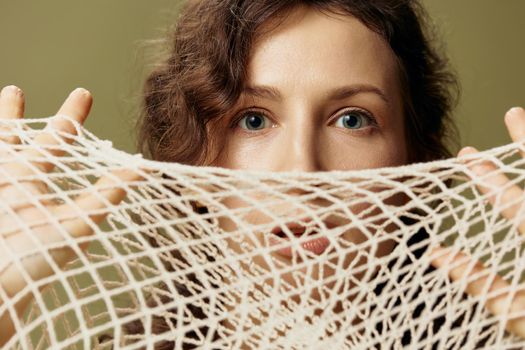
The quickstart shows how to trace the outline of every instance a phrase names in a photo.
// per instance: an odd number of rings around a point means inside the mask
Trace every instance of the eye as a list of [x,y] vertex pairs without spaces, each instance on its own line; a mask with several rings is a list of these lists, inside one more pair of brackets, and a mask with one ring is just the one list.
[[261,130],[271,126],[271,121],[266,116],[259,112],[253,111],[246,113],[237,123],[238,126],[246,130],[253,131]]
[[335,126],[337,127],[354,130],[366,128],[366,127],[375,125],[375,119],[368,113],[364,111],[358,110],[352,110],[344,112],[336,121]]

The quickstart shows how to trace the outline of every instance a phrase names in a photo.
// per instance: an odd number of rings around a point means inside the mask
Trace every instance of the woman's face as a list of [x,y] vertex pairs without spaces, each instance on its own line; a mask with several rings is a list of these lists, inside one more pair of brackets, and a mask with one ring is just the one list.
[[[228,168],[273,171],[313,171],[350,170],[401,165],[407,161],[401,87],[396,57],[386,41],[355,18],[347,15],[324,14],[308,7],[298,7],[281,23],[255,42],[248,64],[246,87],[237,105],[214,131],[219,132],[223,146],[212,165]],[[241,219],[244,227],[256,227],[250,233],[228,218],[220,219],[220,225],[227,232],[236,232],[242,237],[228,241],[231,248],[244,253],[248,247],[275,245],[277,229],[260,230],[261,224],[276,222],[276,217],[294,217],[305,218],[302,222],[288,225],[297,237],[311,219],[305,214],[304,203],[296,207],[288,202],[277,203],[263,213],[248,202],[232,196],[223,202],[229,208],[251,208]],[[354,253],[331,259],[308,270],[314,278],[325,278],[335,274],[336,266],[349,266],[352,260],[363,260]],[[349,229],[337,237],[345,242],[360,243],[367,239],[360,230]],[[292,252],[277,249],[272,252],[273,257],[285,265],[292,264]],[[325,228],[349,223],[340,217],[326,218]],[[320,241],[315,241],[306,249],[319,255],[325,250]],[[393,248],[391,243],[380,244],[375,255],[383,255]],[[251,192],[253,201],[267,200],[268,194]],[[317,208],[331,205],[315,198],[308,203]],[[353,213],[362,212],[366,205],[351,207]],[[255,259],[261,267],[268,268],[265,258]],[[283,278],[287,281],[298,281],[288,273]]]
[[248,66],[246,87],[237,106],[224,121],[222,137],[225,144],[213,165],[227,168],[278,171],[317,171],[358,169],[400,165],[406,162],[405,132],[399,75],[396,57],[386,41],[355,18],[348,16],[327,14],[305,7],[299,7],[293,11],[285,21],[267,35],[263,36],[255,43]]

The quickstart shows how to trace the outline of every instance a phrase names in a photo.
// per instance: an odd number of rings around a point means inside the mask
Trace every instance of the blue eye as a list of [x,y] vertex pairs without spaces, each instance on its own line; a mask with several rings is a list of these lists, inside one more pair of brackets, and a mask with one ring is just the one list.
[[247,130],[254,131],[260,130],[268,127],[270,123],[267,117],[266,117],[260,113],[254,112],[249,112],[241,118],[238,122],[238,126],[242,128]]
[[373,124],[374,123],[373,118],[360,111],[347,111],[340,117],[336,121],[335,126],[337,127],[355,130],[364,128]]

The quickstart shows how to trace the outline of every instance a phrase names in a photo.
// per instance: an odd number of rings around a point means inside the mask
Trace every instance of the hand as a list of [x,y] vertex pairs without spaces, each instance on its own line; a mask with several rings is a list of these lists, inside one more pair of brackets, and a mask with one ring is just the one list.
[[[98,191],[98,195],[92,192],[81,194],[74,199],[74,208],[69,204],[59,204],[49,201],[43,201],[37,197],[49,192],[45,183],[41,181],[21,179],[32,175],[46,176],[55,166],[50,162],[31,162],[27,159],[43,156],[38,148],[43,149],[57,157],[62,155],[62,152],[51,147],[60,143],[51,132],[42,132],[32,140],[38,147],[5,153],[0,153],[0,227],[0,286],[9,298],[22,291],[27,284],[25,276],[30,276],[31,280],[36,281],[51,275],[56,271],[50,265],[44,254],[38,254],[27,257],[26,254],[37,247],[65,241],[64,232],[74,238],[92,234],[92,229],[88,222],[77,214],[79,210],[89,212],[107,207],[103,199],[113,204],[117,204],[126,196],[125,189],[117,187],[107,188],[116,183],[115,176],[124,182],[138,180],[140,176],[131,171],[112,172],[112,176],[99,178],[94,187],[106,187]],[[92,103],[92,98],[89,92],[83,89],[76,89],[67,98],[56,115],[67,116],[82,124],[88,116]],[[20,89],[11,86],[3,89],[0,94],[0,119],[22,118],[24,110],[24,95]],[[49,254],[57,266],[61,267],[77,256],[72,249],[49,249]],[[14,332],[14,326],[7,311],[0,318],[0,346],[6,342]],[[47,126],[59,132],[75,135],[76,130],[72,122],[64,118],[57,118]],[[19,316],[31,299],[30,293],[14,306]],[[0,143],[15,145],[21,142],[17,137],[2,138]],[[106,214],[89,215],[90,220],[97,224],[103,220]],[[62,141],[71,142],[71,138],[64,137]],[[7,301],[0,298],[0,306]],[[61,229],[57,228],[53,221],[57,222]],[[85,249],[87,245],[81,245],[80,249]]]
[[[449,270],[449,277],[455,282],[475,274],[483,276],[467,284],[466,292],[473,296],[478,296],[485,292],[494,293],[501,289],[509,289],[510,284],[500,276],[489,271],[481,262],[477,261],[464,252],[453,252],[452,248],[438,246],[432,249],[430,253],[433,258],[431,262],[434,267],[439,268],[452,264],[459,264],[458,267]],[[488,195],[489,201],[502,216],[509,220],[514,220],[520,209],[525,203],[524,191],[517,185],[508,186],[509,178],[499,170],[494,163],[487,161],[485,162],[478,162],[469,166],[480,182],[477,186],[480,192]],[[525,312],[525,286],[519,286],[518,290],[513,294],[512,301],[509,308],[507,302],[510,292],[506,291],[492,298],[488,298],[485,306],[494,315],[521,313]],[[505,122],[511,138],[514,142],[523,141],[525,137],[525,111],[521,108],[513,108],[505,115]],[[505,326],[508,331],[525,339],[525,316],[509,320]],[[479,152],[474,147],[466,147],[459,152],[458,157],[475,154]],[[489,188],[507,188],[498,198]],[[520,235],[525,235],[525,220],[517,226]]]

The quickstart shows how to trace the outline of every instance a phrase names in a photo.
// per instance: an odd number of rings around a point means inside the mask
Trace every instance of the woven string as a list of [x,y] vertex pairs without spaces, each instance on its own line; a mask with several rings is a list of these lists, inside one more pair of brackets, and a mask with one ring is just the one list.
[[[19,204],[40,209],[40,220],[27,221],[22,217],[16,203],[0,202],[0,213],[13,219],[9,226],[0,225],[0,245],[6,253],[0,274],[15,268],[27,285],[13,297],[0,287],[0,315],[12,314],[17,332],[5,346],[16,349],[137,349],[169,344],[169,348],[237,349],[332,349],[355,348],[472,349],[476,348],[517,349],[525,344],[520,335],[509,330],[509,321],[525,318],[525,310],[512,307],[521,296],[521,277],[524,269],[521,198],[509,201],[505,196],[508,186],[524,184],[523,144],[510,144],[469,157],[394,168],[314,173],[278,173],[241,171],[155,162],[117,150],[77,124],[78,136],[56,134],[57,148],[65,152],[60,158],[53,155],[50,147],[37,146],[33,141],[50,119],[1,120],[0,137],[18,136],[20,144],[0,143],[0,167],[15,162],[34,169],[33,173],[20,178],[0,169],[1,189],[10,186],[27,192],[24,181],[40,181],[48,190],[22,198]],[[110,204],[95,181],[103,176],[115,179],[109,187],[125,188],[126,198],[118,204]],[[483,162],[495,165],[498,173],[510,177],[505,186],[490,186],[492,173],[480,177],[472,167]],[[34,281],[27,261],[43,257],[52,274]],[[65,222],[80,218],[93,230],[90,234],[72,235]],[[105,204],[97,209],[80,208],[75,200],[88,192]],[[45,225],[51,225],[59,238],[45,242],[33,233]],[[10,236],[25,235],[34,243],[30,249],[14,249]],[[34,299],[22,317],[16,317],[15,304],[29,293]],[[123,181],[111,174],[127,168],[141,175],[139,180]],[[66,251],[74,257],[64,266],[59,265],[54,254]],[[35,164],[44,160],[56,165],[50,173],[44,173]],[[24,149],[40,149],[40,153],[28,158],[19,156]],[[506,281],[505,288],[490,288],[497,275]],[[68,203],[69,212],[55,213],[48,208]],[[468,293],[474,282],[485,281],[479,293]],[[499,296],[497,313],[486,305]],[[511,218],[501,214],[510,207],[517,208]],[[452,278],[459,266],[464,270],[463,278]],[[93,222],[94,215],[107,215],[101,224]],[[447,260],[438,269],[431,263],[437,259]],[[74,140],[70,145],[63,140],[64,135]]]

